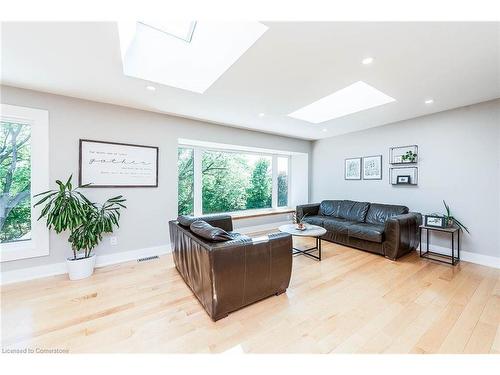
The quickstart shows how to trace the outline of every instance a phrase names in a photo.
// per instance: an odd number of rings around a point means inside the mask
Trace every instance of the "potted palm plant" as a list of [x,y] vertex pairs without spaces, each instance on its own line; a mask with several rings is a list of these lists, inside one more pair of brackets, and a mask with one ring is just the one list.
[[70,280],[76,280],[88,277],[93,273],[96,258],[92,250],[99,244],[104,233],[112,233],[115,227],[119,227],[120,209],[127,207],[122,204],[126,201],[121,195],[110,198],[102,204],[92,202],[80,192],[78,187],[73,188],[71,175],[65,184],[57,179],[58,190],[51,190],[35,195],[35,197],[42,197],[34,206],[44,205],[38,220],[45,218],[47,227],[54,230],[58,234],[65,231],[69,231],[68,241],[71,245],[73,257],[67,259],[68,272]]

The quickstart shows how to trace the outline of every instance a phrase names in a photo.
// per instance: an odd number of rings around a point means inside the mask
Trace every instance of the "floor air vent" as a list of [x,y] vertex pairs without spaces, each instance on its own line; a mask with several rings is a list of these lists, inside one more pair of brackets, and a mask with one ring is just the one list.
[[159,256],[149,256],[151,257],[146,257],[137,259],[137,262],[141,262],[150,261],[155,259],[159,259]]

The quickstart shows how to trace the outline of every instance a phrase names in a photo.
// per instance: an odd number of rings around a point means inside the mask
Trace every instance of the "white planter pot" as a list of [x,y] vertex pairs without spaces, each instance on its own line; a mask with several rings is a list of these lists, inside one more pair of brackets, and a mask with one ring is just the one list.
[[77,280],[86,278],[92,275],[94,270],[96,260],[96,256],[94,254],[87,258],[77,258],[76,260],[71,258],[67,258],[66,262],[69,276],[70,280]]

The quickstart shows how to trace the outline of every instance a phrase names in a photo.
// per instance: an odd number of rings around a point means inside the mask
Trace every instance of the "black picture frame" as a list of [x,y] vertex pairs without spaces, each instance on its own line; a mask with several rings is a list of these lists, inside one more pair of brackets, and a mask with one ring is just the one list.
[[[445,228],[446,226],[446,222],[445,217],[436,215],[425,215],[424,224],[425,226],[430,227],[441,228]],[[440,221],[438,225],[436,221]]]
[[153,146],[143,145],[124,143],[104,141],[93,140],[89,139],[79,139],[79,169],[78,178],[79,186],[85,185],[83,183],[84,178],[83,173],[82,163],[83,159],[82,155],[83,145],[86,142],[90,143],[107,144],[117,146],[152,149],[155,151],[155,155],[154,159],[155,163],[155,183],[153,184],[91,184],[84,187],[89,188],[154,188],[158,187],[159,156],[159,147]]
[[[411,184],[411,176],[409,175],[398,175],[396,178],[396,183],[400,185],[401,184]],[[406,180],[403,180],[404,179]]]

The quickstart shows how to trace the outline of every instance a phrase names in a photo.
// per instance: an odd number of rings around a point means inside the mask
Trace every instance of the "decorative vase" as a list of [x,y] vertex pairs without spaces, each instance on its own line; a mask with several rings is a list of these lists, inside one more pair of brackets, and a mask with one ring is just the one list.
[[297,223],[297,229],[302,230],[305,228],[305,224],[303,223]]
[[86,278],[92,275],[93,273],[96,261],[96,256],[93,254],[87,258],[79,258],[75,259],[71,258],[67,258],[66,262],[69,276],[70,280],[78,280]]

